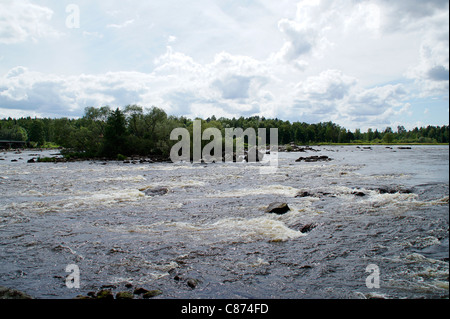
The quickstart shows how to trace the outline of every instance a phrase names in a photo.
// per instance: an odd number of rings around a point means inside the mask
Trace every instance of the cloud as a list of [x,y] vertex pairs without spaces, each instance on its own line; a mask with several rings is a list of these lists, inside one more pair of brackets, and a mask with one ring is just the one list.
[[431,68],[427,73],[429,78],[430,79],[434,81],[448,81],[449,79],[449,69],[441,65]]
[[170,43],[176,42],[177,38],[176,36],[170,35],[168,38],[167,42]]
[[251,81],[251,77],[246,77],[235,75],[231,75],[233,76],[228,76],[221,80],[215,80],[213,83],[213,87],[217,88],[221,93],[221,94],[224,99],[247,99],[249,96],[249,89]]
[[[8,9],[0,12],[0,44],[24,43],[24,51],[17,55],[9,45],[3,46],[0,85],[0,104],[5,109],[28,111],[49,116],[81,116],[85,106],[122,106],[132,103],[148,106],[157,105],[173,115],[196,116],[260,116],[312,122],[332,120],[345,127],[384,125],[414,112],[423,115],[423,106],[409,105],[416,99],[438,98],[440,102],[448,96],[448,1],[391,1],[383,0],[339,1],[323,0],[283,1],[275,4],[267,0],[248,3],[202,1],[187,5],[169,1],[161,6],[142,1],[119,10],[119,1],[110,1],[91,7],[87,5],[82,10],[83,28],[67,32],[64,44],[30,43],[58,33],[51,27],[53,10],[26,1],[6,1],[0,4]],[[101,46],[90,40],[103,38]],[[65,17],[55,16],[62,25]],[[70,59],[70,68],[62,63]],[[21,7],[26,2],[27,10]]]
[[120,24],[109,24],[106,26],[107,28],[120,29],[124,28],[134,23],[135,21],[134,19],[130,19]]
[[291,97],[291,105],[280,110],[281,117],[314,123],[321,122],[333,121],[342,125],[349,129],[374,127],[386,125],[394,117],[404,114],[408,114],[410,106],[406,101],[408,97],[408,92],[402,84],[390,84],[367,88],[361,86],[357,79],[347,75],[343,71],[330,69],[322,72],[316,76],[311,76],[298,83]]
[[62,34],[54,29],[51,25],[50,22],[54,12],[49,8],[33,4],[26,0],[21,1],[5,0],[0,3],[0,44],[13,44],[25,42],[30,40],[36,43],[40,38],[51,37],[56,37]]
[[281,59],[302,69],[306,66],[305,62],[300,59],[307,55],[315,53],[320,55],[320,49],[324,49],[329,43],[325,35],[328,29],[327,20],[335,11],[326,8],[321,1],[315,1],[306,0],[298,2],[296,15],[294,19],[283,18],[278,23],[278,28],[285,38],[285,42],[281,49],[275,55],[275,59]]
[[327,70],[322,72],[317,76],[310,77],[305,81],[298,84],[298,93],[302,98],[306,100],[329,101],[333,101],[340,100],[347,96],[351,87],[352,87],[358,82],[355,78],[345,75],[342,71],[336,70]]
[[282,19],[278,25],[281,32],[286,35],[287,42],[282,49],[282,54],[285,59],[289,61],[294,60],[303,55],[309,53],[312,49],[317,37],[317,32],[313,28],[304,26],[304,25],[291,20],[286,19]]
[[396,85],[388,85],[367,89],[360,89],[352,94],[349,98],[346,105],[345,105],[340,109],[350,116],[354,115],[359,116],[376,116],[384,114],[388,110],[403,106],[402,100],[406,97],[406,92],[404,88],[400,83]]
[[85,37],[92,38],[101,39],[105,36],[104,35],[98,32],[93,32],[83,31],[83,36]]
[[415,0],[407,1],[403,0],[395,2],[384,0],[379,2],[383,5],[384,13],[384,31],[393,33],[412,34],[418,39],[420,45],[416,48],[419,59],[406,70],[405,76],[415,81],[418,96],[422,97],[442,95],[448,97],[449,81],[449,4],[448,0],[437,0],[425,1]]
[[145,106],[157,105],[173,115],[198,116],[210,115],[212,110],[222,115],[249,116],[270,110],[275,98],[274,93],[264,88],[275,79],[269,75],[269,68],[259,61],[249,57],[232,55],[224,52],[218,53],[210,64],[200,64],[191,57],[168,47],[166,52],[154,60],[155,67],[151,73],[122,71],[97,74],[86,74],[67,76],[31,71],[24,67],[15,67],[6,72],[0,80],[0,104],[12,108],[22,110],[32,110],[50,116],[61,114],[76,116],[81,116],[86,106],[95,106],[108,105],[121,107],[130,104],[139,104]]
[[11,69],[0,81],[0,104],[5,108],[20,110],[32,110],[47,116],[56,116],[60,115],[71,116],[81,116],[85,106],[99,106],[109,104],[121,106],[140,100],[139,95],[145,91],[141,86],[136,85],[134,81],[142,81],[144,75],[136,73],[130,75],[125,72],[111,73],[100,75],[61,76],[30,71],[22,67]]
[[278,24],[278,28],[285,38],[285,42],[281,49],[273,56],[284,61],[292,64],[301,70],[305,70],[309,63],[304,60],[312,57],[319,58],[323,58],[327,51],[332,50],[337,41],[341,41],[349,37],[355,38],[358,34],[364,34],[365,38],[373,34],[378,34],[382,23],[382,12],[380,6],[375,3],[367,1],[361,1],[357,3],[349,1],[315,0],[303,0],[298,3],[295,17],[290,19],[286,18],[281,19]]
[[394,2],[387,0],[378,0],[379,5],[383,7],[384,14],[383,21],[384,19],[383,29],[388,32],[399,31],[407,29],[411,30],[412,29],[422,28],[424,23],[427,24],[438,14],[442,12],[448,11],[448,7],[449,3],[448,0],[429,0],[425,1],[419,0],[398,0]]
[[264,63],[249,57],[232,55],[224,52],[218,54],[210,64],[200,64],[192,58],[169,47],[165,53],[155,60],[155,68],[152,73],[134,72],[111,72],[96,75],[90,74],[65,77],[34,72],[22,67],[10,69],[0,81],[0,104],[16,110],[32,110],[46,116],[70,115],[81,116],[85,107],[106,105],[121,107],[130,104],[137,104],[145,106],[155,105],[163,108],[171,115],[207,118],[213,115],[234,117],[255,115],[284,118],[309,122],[332,121],[339,123],[346,123],[349,128],[357,121],[360,127],[369,126],[373,123],[384,123],[405,108],[407,92],[401,84],[379,86],[367,89],[361,86],[356,78],[347,75],[341,70],[332,69],[323,71],[318,75],[311,76],[291,87],[281,78],[273,74],[272,66],[268,61]]
[[449,51],[448,28],[442,30],[426,37],[420,47],[419,62],[415,65],[410,67],[406,73],[407,77],[414,80],[421,96],[427,96],[446,95],[448,98],[449,80]]
[[21,66],[17,66],[6,73],[5,78],[12,78],[17,77],[27,72],[29,70],[25,67]]

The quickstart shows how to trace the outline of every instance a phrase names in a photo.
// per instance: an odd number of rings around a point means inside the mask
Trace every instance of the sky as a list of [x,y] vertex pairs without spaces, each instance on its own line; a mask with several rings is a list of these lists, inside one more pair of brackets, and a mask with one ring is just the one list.
[[193,118],[254,116],[312,123],[331,121],[352,130],[404,126],[409,129],[426,125],[449,125],[449,0],[276,0],[198,0],[194,1],[154,0],[0,0],[0,118],[25,116],[58,118],[83,116],[85,107],[109,105],[113,108],[134,104],[146,107],[158,106],[171,115]]

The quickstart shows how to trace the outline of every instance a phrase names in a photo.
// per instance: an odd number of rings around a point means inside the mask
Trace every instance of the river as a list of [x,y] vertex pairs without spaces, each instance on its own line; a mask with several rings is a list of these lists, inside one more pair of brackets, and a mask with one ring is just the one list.
[[[131,290],[130,286],[161,290],[162,294],[155,298],[273,298],[292,299],[315,298],[448,298],[449,216],[449,146],[413,146],[409,149],[381,146],[315,146],[319,152],[295,153],[279,153],[278,168],[271,174],[261,174],[261,163],[172,164],[168,163],[127,164],[119,162],[26,163],[31,157],[46,156],[56,151],[31,151],[0,153],[0,285],[21,290],[36,298],[51,299],[67,299],[106,287],[114,291]],[[80,271],[80,288],[69,289],[66,285],[67,265],[77,265]],[[291,210],[283,215],[269,214],[264,211],[272,202],[286,202]],[[332,161],[311,163],[295,161],[299,156],[327,155]],[[164,186],[169,193],[150,197],[145,191]],[[196,280],[195,289],[186,284],[188,277]]]

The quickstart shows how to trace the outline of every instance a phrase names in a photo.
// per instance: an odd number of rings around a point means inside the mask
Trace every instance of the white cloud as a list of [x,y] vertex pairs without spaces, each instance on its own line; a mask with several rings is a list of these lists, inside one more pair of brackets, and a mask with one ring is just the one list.
[[176,41],[177,39],[177,37],[172,35],[169,36],[167,41],[169,42],[167,43],[172,43]]
[[[427,2],[418,0],[390,2],[386,0],[338,1],[327,0],[305,1],[284,0],[276,3],[266,0],[249,3],[202,1],[187,5],[172,0],[160,5],[142,1],[119,10],[119,0],[103,2],[92,11],[88,5],[82,7],[82,28],[68,33],[63,46],[38,47],[40,53],[35,57],[30,53],[15,54],[8,44],[30,42],[59,33],[51,27],[52,10],[29,2],[9,1],[1,3],[9,9],[0,13],[0,44],[4,44],[0,84],[0,104],[7,108],[52,115],[81,115],[85,106],[140,104],[144,106],[156,105],[175,115],[198,116],[247,116],[256,115],[311,122],[334,121],[349,128],[379,126],[399,122],[414,113],[423,115],[424,107],[414,107],[412,99],[435,97],[448,100],[448,1],[432,0]],[[46,72],[42,62],[47,59],[55,62],[56,67]],[[71,68],[64,68],[64,62],[70,60]],[[94,45],[93,39],[101,39],[101,45]],[[34,53],[34,47],[26,46],[27,50]],[[64,22],[64,17],[55,17]],[[37,31],[33,25],[40,25]]]
[[[12,68],[0,80],[0,103],[10,105],[16,109],[34,109],[44,114],[68,113],[81,115],[84,107],[106,105],[122,106],[135,103],[146,106],[157,105],[176,115],[198,114],[203,107],[205,114],[210,114],[212,109],[221,114],[249,115],[258,114],[261,106],[271,103],[274,97],[270,92],[262,89],[270,80],[265,69],[255,60],[248,57],[235,56],[225,53],[219,53],[211,64],[202,65],[190,57],[168,47],[167,52],[155,60],[155,68],[152,73],[134,72],[110,72],[103,74],[83,74],[69,77],[30,71],[23,67]],[[63,105],[69,109],[59,109]]]
[[0,4],[0,44],[12,44],[24,42],[30,40],[34,42],[38,41],[38,39],[48,37],[56,37],[61,35],[61,33],[57,31],[51,26],[50,22],[54,12],[49,8],[33,4],[26,0],[17,1],[15,0],[3,0]]
[[298,84],[298,95],[300,96],[305,100],[328,101],[333,102],[331,101],[341,100],[348,95],[350,89],[357,83],[356,79],[345,75],[342,71],[336,70],[327,70],[316,76],[309,77],[307,80]]
[[84,37],[93,38],[101,39],[105,36],[104,35],[98,32],[93,32],[83,31],[83,35]]
[[291,98],[291,107],[279,111],[285,117],[303,121],[319,122],[334,121],[350,129],[360,128],[364,129],[375,126],[384,126],[393,118],[405,114],[409,114],[410,104],[406,102],[407,92],[402,84],[377,86],[372,88],[366,88],[360,85],[356,78],[349,76],[338,70],[327,70],[316,76],[312,76],[299,83]]
[[131,20],[128,20],[120,24],[108,24],[106,27],[108,28],[121,29],[126,27],[134,23],[136,21],[133,19],[129,19]]
[[35,117],[42,118],[44,115],[40,113],[33,111],[28,110],[14,109],[4,108],[0,107],[0,118],[9,118],[9,117],[18,119],[19,118],[23,117],[27,117],[29,116],[33,118]]

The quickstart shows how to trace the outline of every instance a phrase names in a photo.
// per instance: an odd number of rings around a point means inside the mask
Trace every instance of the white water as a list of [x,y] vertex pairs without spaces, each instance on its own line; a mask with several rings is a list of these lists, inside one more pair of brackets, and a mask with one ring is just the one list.
[[[164,293],[158,298],[355,298],[377,296],[388,298],[448,298],[448,147],[415,147],[411,150],[390,150],[380,146],[368,151],[349,147],[325,147],[320,154],[330,156],[334,160],[326,163],[296,163],[295,159],[305,154],[280,153],[279,167],[274,174],[260,175],[260,165],[232,164],[195,165],[187,164],[143,164],[135,165],[112,162],[106,164],[85,162],[57,164],[27,164],[28,154],[1,154],[5,161],[0,161],[0,286],[11,286],[41,298],[70,298],[111,283],[121,290],[126,283],[161,289]],[[64,286],[65,266],[74,262],[80,266],[84,286],[77,293]],[[379,265],[381,272],[381,287],[374,291],[365,287],[366,267],[370,264]],[[287,202],[291,210],[285,215],[266,214],[265,209],[271,202]],[[197,278],[201,283],[194,291],[173,279],[176,274]],[[145,189],[164,186],[170,191],[162,196],[145,196]],[[379,188],[410,189],[410,193],[380,193]],[[302,226],[310,224],[316,226],[309,232],[301,233]],[[9,160],[19,157],[24,158],[15,163]],[[356,196],[354,192],[362,192],[365,196]],[[307,191],[309,196],[297,197]]]

